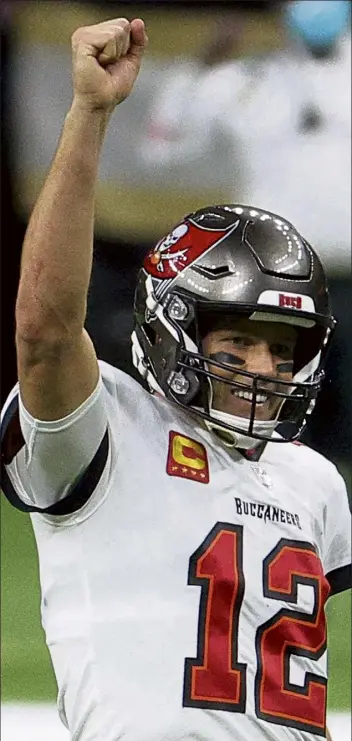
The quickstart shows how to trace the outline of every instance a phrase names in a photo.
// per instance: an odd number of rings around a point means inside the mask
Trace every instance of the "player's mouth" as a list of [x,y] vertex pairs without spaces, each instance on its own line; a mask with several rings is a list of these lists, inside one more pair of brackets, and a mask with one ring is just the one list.
[[[249,391],[245,391],[241,389],[237,390],[236,389],[232,389],[231,393],[238,398],[248,402],[252,404],[253,398],[253,392]],[[257,393],[255,398],[256,400],[256,405],[264,405],[268,400],[268,395],[261,393]]]
[[252,410],[253,396],[255,396],[255,418],[262,420],[266,420],[271,419],[277,407],[277,400],[270,392],[266,393],[263,391],[254,393],[250,390],[232,388],[229,396],[227,396],[226,410],[228,413],[247,418],[250,416]]
[[241,388],[237,385],[232,387],[219,383],[215,385],[214,389],[213,408],[237,416],[247,418],[251,416],[254,401],[253,397],[255,396],[255,418],[262,421],[272,419],[280,404],[280,400],[272,393],[279,390],[279,384],[275,384],[271,382],[266,389],[262,388],[256,392],[248,384],[248,388]]

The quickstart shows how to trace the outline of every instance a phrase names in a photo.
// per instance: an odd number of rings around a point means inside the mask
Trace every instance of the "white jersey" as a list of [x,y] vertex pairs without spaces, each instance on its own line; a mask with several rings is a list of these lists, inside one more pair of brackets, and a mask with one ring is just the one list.
[[[24,410],[15,388],[4,415],[5,494],[16,504],[50,510],[31,514],[39,554],[43,624],[57,679],[59,712],[74,741],[249,741],[315,741],[324,736],[327,681],[325,603],[329,595],[347,588],[351,557],[349,511],[344,483],[332,464],[309,448],[293,444],[268,444],[258,464],[225,447],[193,417],[162,398],[150,395],[127,375],[101,362],[101,380],[92,395],[78,410],[60,422],[37,422]],[[24,443],[15,424],[18,409]]]

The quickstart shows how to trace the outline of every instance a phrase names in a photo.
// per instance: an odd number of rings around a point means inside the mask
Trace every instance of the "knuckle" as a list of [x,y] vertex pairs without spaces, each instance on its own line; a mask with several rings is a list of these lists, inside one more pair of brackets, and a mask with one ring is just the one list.
[[114,34],[116,39],[120,40],[124,40],[129,34],[130,33],[126,29],[118,27],[117,29],[116,27]]
[[82,27],[75,30],[71,37],[71,40],[72,46],[78,46],[78,45],[86,40],[87,34],[89,31],[86,27]]
[[73,45],[77,44],[80,38],[80,34],[82,29],[78,29],[74,31],[74,32],[71,36],[71,41]]
[[125,19],[120,19],[115,25],[115,30],[120,34],[125,34],[129,32],[130,30],[130,22]]
[[121,43],[123,41],[129,36],[130,26],[130,22],[125,18],[119,18],[109,23],[105,23],[77,28],[71,35],[71,46],[76,49],[80,44],[89,43],[100,43],[103,41],[107,41],[116,40]]
[[122,17],[122,18],[117,19],[117,24],[122,28],[126,28],[130,26],[130,22],[126,18]]

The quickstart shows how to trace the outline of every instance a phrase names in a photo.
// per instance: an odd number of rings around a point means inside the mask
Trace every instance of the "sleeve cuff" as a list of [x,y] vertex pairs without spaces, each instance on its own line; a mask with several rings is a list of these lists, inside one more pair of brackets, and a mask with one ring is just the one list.
[[352,565],[350,564],[336,569],[325,575],[330,585],[331,590],[329,595],[330,597],[341,592],[352,588]]

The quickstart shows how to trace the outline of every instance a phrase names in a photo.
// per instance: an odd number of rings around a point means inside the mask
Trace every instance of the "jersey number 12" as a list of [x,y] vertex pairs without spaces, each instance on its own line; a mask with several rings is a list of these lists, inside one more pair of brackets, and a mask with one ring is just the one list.
[[[321,562],[311,544],[306,542],[282,539],[263,561],[263,596],[267,598],[297,604],[297,588],[299,584],[311,585],[314,591],[314,606],[311,614],[297,610],[282,608],[270,619],[257,628],[255,642],[257,669],[255,684],[255,708],[257,717],[273,723],[284,725],[325,736],[327,683],[324,677],[307,671],[303,687],[290,682],[290,657],[294,655],[317,660],[326,650],[326,628],[324,607],[329,591],[329,585],[323,573]],[[243,527],[226,523],[217,523],[190,559],[188,584],[201,586],[197,658],[186,658],[185,663],[183,704],[185,706],[244,713],[246,706],[246,664],[238,662],[238,624],[245,588],[243,565]]]

